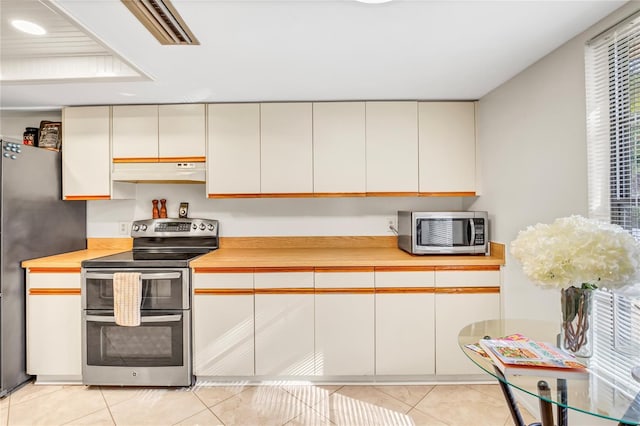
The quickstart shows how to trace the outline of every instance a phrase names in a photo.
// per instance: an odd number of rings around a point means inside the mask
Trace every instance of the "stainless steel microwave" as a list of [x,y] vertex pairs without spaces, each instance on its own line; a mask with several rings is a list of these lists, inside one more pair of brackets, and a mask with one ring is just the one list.
[[446,212],[432,212],[398,211],[398,247],[412,254],[487,254],[488,244],[488,212],[474,211]]

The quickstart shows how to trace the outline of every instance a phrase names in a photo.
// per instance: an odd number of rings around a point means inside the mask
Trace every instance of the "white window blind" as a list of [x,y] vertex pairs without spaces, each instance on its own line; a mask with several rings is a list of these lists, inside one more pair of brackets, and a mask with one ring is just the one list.
[[587,45],[586,54],[587,119],[589,210],[589,216],[617,224],[630,231],[636,238],[640,238],[640,16],[635,15],[591,41]]
[[[640,240],[640,12],[632,16],[587,43],[585,54],[586,76],[588,174],[589,216],[619,225],[630,232],[636,239]],[[640,385],[631,375],[632,368],[640,365],[640,298],[598,290],[594,299],[594,354],[590,364],[598,373],[598,380],[592,384],[602,409],[611,410],[622,416],[640,390]]]
[[596,372],[597,380],[592,381],[592,392],[597,395],[598,408],[615,414],[622,417],[633,404],[634,400],[640,391],[640,384],[633,378],[631,371],[635,366],[640,366],[640,342],[638,338],[640,331],[640,299],[637,295],[632,297],[599,290],[595,292],[593,316],[594,322],[594,354],[590,362],[590,367]]

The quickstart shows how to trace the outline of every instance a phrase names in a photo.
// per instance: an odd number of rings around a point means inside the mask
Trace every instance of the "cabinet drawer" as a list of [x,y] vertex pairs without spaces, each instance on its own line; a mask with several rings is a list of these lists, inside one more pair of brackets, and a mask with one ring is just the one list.
[[374,271],[369,272],[315,272],[315,288],[349,288],[374,287]]
[[27,273],[27,284],[29,289],[38,288],[68,288],[81,289],[81,277],[79,273]]
[[379,272],[375,271],[375,284],[376,288],[393,287],[434,287],[435,275],[433,271],[414,271],[392,272]]
[[254,285],[254,278],[253,273],[203,273],[193,274],[193,289],[220,288],[230,288],[253,289]]
[[499,287],[501,283],[501,274],[500,270],[488,270],[484,271],[435,271],[435,283],[436,287],[477,287],[494,286]]
[[314,288],[314,276],[313,272],[289,272],[283,273],[277,272],[271,273],[268,272],[264,273],[256,273],[254,277],[255,289],[264,288]]

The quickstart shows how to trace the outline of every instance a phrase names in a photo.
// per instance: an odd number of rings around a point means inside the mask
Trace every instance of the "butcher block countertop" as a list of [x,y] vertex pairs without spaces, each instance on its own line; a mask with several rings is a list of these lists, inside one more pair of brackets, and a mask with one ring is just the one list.
[[32,271],[36,270],[45,271],[51,269],[60,272],[80,272],[81,262],[84,260],[96,258],[130,250],[132,246],[132,240],[129,238],[90,238],[87,242],[87,249],[65,253],[23,261],[20,265],[24,268],[28,268]]
[[[489,256],[468,255],[439,255],[417,256],[411,255],[397,248],[395,237],[221,237],[220,248],[189,263],[195,272],[220,271],[225,269],[250,268],[339,268],[362,267],[454,267],[498,267],[505,264],[504,245],[492,242]],[[22,261],[22,267],[32,270],[43,270],[54,269],[80,272],[81,261],[130,250],[132,245],[131,238],[89,238],[87,249],[35,259]]]
[[440,266],[453,267],[498,267],[505,264],[504,245],[491,242],[491,254],[487,256],[469,255],[437,255],[419,256],[411,255],[397,248],[395,237],[265,237],[263,238],[223,238],[218,249],[189,263],[196,273],[222,271],[226,269],[248,268],[283,268],[288,269],[370,267],[436,267]]

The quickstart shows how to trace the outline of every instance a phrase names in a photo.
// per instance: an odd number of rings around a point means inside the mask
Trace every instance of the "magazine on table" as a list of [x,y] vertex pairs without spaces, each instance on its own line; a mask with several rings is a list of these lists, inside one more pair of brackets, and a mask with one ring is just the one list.
[[588,376],[587,366],[572,355],[549,343],[525,339],[514,340],[506,339],[481,339],[478,344],[492,360],[497,367],[505,374],[520,375],[533,375],[563,378],[584,378]]

